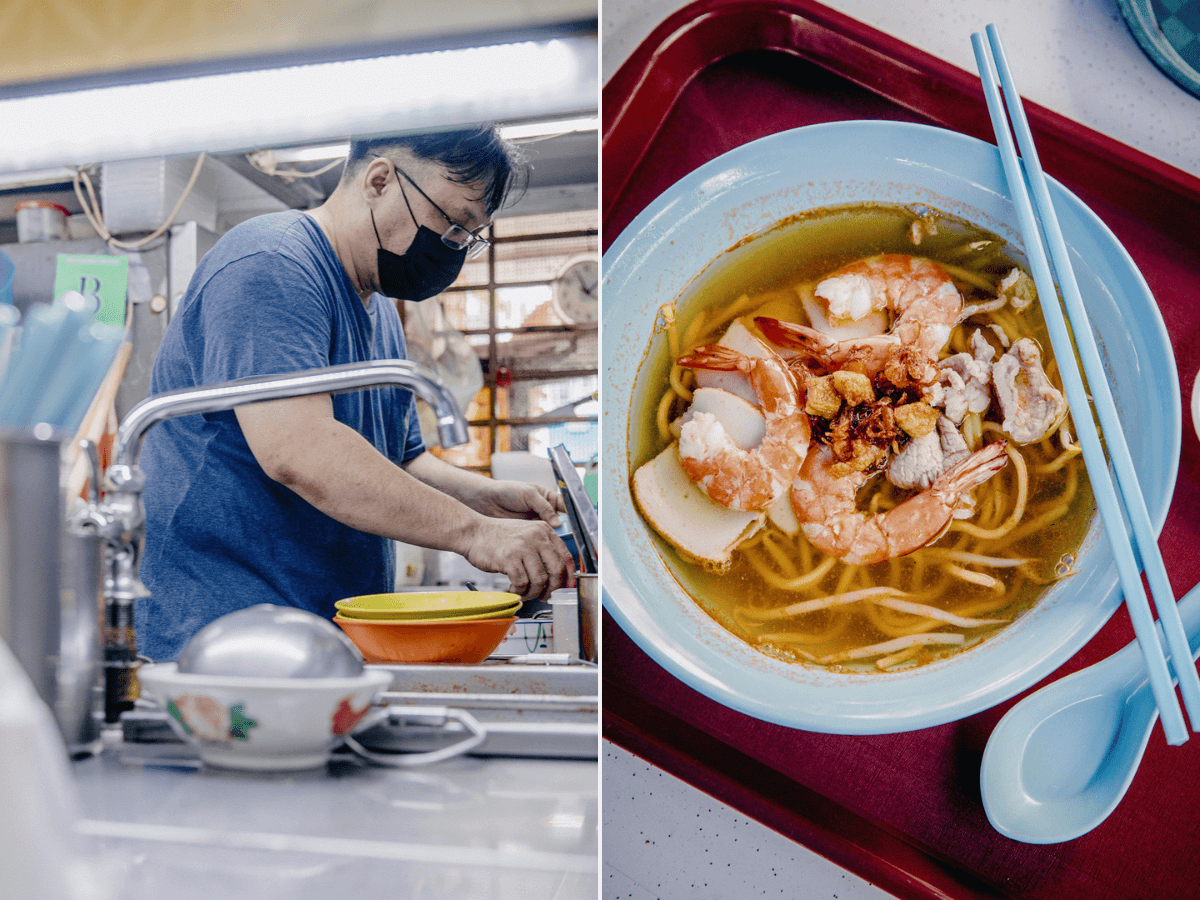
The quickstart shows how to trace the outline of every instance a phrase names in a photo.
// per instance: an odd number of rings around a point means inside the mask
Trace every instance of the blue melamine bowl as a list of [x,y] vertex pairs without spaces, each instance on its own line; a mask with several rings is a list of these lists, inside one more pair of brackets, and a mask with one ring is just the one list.
[[[1052,587],[1034,607],[1003,632],[954,657],[901,673],[837,673],[778,661],[761,654],[719,626],[692,601],[671,576],[631,498],[629,461],[640,453],[628,417],[647,386],[639,383],[639,368],[652,346],[656,312],[727,248],[799,211],[855,203],[924,204],[967,220],[1005,238],[1015,250],[1023,246],[995,146],[954,132],[919,124],[865,121],[822,124],[783,132],[746,144],[696,169],[657,198],[622,233],[603,257],[603,584],[603,604],[623,630],[664,669],[713,700],[759,719],[817,732],[854,734],[893,733],[938,725],[982,711],[1030,687],[1074,655],[1102,627],[1121,602],[1116,566],[1097,516],[1078,556],[1079,574]],[[1181,394],[1169,338],[1154,299],[1132,259],[1101,220],[1068,190],[1051,180],[1050,190],[1092,323],[1155,529],[1161,531],[1177,474],[1181,440]]]

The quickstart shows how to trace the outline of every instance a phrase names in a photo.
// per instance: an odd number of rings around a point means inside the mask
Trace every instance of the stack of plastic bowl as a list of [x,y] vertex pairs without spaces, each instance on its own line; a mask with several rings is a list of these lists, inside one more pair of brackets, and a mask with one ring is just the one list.
[[433,663],[438,662],[474,664],[484,661],[497,648],[514,624],[521,602],[515,594],[500,592],[466,591],[444,591],[423,593],[411,592],[368,595],[340,600],[334,604],[338,611],[333,620],[355,644],[369,663]]

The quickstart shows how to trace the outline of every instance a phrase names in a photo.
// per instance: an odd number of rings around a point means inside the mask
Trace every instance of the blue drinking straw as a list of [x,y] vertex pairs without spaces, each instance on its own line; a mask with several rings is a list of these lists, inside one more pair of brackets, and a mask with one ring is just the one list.
[[82,295],[67,295],[55,305],[37,304],[30,308],[23,326],[20,341],[0,389],[0,423],[21,428],[32,426],[36,406],[52,375],[64,362],[64,358],[77,332],[92,321],[89,305]]
[[30,419],[34,423],[44,422],[73,432],[78,428],[105,376],[124,337],[124,329],[118,326],[91,323],[77,332],[72,339],[60,365],[52,374]]

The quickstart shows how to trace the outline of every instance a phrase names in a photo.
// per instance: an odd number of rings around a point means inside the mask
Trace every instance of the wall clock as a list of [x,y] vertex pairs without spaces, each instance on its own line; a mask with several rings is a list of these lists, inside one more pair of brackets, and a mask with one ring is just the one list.
[[552,285],[552,305],[566,324],[590,324],[599,322],[599,264],[596,258],[589,256],[576,256],[567,261]]

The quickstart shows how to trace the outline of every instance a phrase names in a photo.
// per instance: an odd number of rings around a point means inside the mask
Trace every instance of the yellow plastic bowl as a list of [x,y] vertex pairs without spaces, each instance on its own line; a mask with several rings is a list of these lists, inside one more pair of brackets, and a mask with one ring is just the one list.
[[417,618],[406,615],[394,615],[374,610],[363,610],[352,607],[343,607],[338,610],[337,615],[345,618],[363,621],[397,622],[421,623],[426,622],[447,622],[467,620],[510,618],[516,615],[521,605],[519,601],[492,612],[445,615],[421,615]]
[[437,619],[449,616],[476,615],[497,612],[521,602],[516,594],[504,592],[456,591],[435,592],[403,592],[366,595],[339,600],[334,603],[340,615],[343,611],[354,612],[357,618],[404,619]]
[[368,663],[432,663],[439,662],[472,664],[483,662],[499,645],[512,627],[517,617],[430,622],[359,620],[335,616],[333,620],[359,648]]

